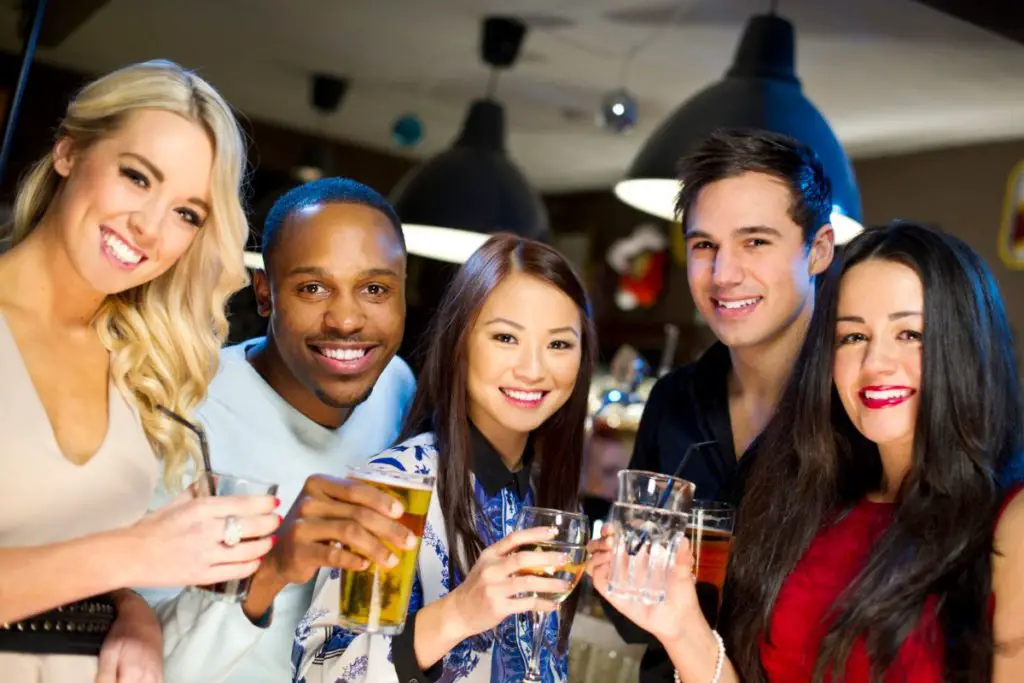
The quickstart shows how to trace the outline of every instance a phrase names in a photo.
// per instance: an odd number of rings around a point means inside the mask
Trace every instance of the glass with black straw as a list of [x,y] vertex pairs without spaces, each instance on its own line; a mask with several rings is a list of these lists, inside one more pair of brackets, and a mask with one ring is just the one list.
[[[277,495],[278,484],[264,482],[245,477],[214,471],[211,465],[208,443],[203,427],[162,406],[158,406],[160,412],[187,428],[198,438],[202,460],[202,468],[190,488],[195,496],[224,496]],[[227,602],[243,602],[248,595],[252,580],[252,575],[244,578],[231,580],[193,588],[208,592],[220,600]],[[225,517],[224,545],[232,546],[249,539],[244,536],[242,520],[234,516]]]
[[678,549],[686,537],[696,485],[679,477],[693,456],[702,449],[715,446],[716,442],[698,442],[689,447],[672,475],[638,470],[623,470],[618,473],[617,499],[612,505],[608,521],[612,529],[613,544],[608,593],[651,605],[663,602],[669,569],[673,566]]

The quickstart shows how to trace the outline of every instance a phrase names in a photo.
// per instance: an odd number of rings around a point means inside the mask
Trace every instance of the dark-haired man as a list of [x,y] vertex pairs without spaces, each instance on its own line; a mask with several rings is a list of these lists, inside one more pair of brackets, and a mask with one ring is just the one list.
[[[814,306],[816,277],[827,270],[833,259],[831,186],[814,151],[790,138],[760,131],[731,130],[718,132],[701,143],[681,164],[682,189],[676,207],[686,238],[688,282],[696,307],[718,340],[697,362],[669,373],[655,385],[645,406],[630,468],[674,473],[688,448],[697,442],[716,441],[719,447],[700,450],[688,462],[680,476],[696,484],[696,497],[738,504],[742,493],[743,474],[749,465],[748,449],[770,418],[804,339]],[[641,683],[672,681],[672,666],[654,640],[605,605],[619,631],[627,641],[649,643],[641,665]],[[716,600],[711,600],[707,615],[714,626]]]
[[364,561],[341,546],[347,546],[386,565],[391,555],[381,538],[401,547],[407,543],[409,532],[395,520],[402,510],[391,510],[394,499],[376,490],[343,478],[348,469],[393,444],[414,392],[414,379],[408,366],[395,355],[404,336],[406,253],[401,225],[391,206],[374,190],[348,179],[328,178],[299,186],[279,198],[267,217],[261,238],[265,270],[254,273],[253,284],[260,314],[269,318],[267,335],[222,350],[220,369],[199,412],[209,437],[212,465],[216,470],[279,484],[280,510],[289,510],[276,536],[276,543],[255,574],[249,595],[241,605],[219,602],[203,591],[186,591],[171,598],[150,592],[164,625],[167,682],[219,681],[254,683],[291,680],[290,657],[295,628],[310,604],[313,578],[321,565],[360,569]]

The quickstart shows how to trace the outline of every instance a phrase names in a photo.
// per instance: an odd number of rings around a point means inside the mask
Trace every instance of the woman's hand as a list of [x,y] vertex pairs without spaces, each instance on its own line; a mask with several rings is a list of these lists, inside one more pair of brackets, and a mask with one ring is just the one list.
[[131,591],[123,589],[115,593],[117,617],[103,643],[99,656],[96,683],[163,683],[163,648],[161,627],[154,612],[140,596]]
[[[237,496],[206,496],[194,498],[191,491],[186,491],[165,506],[149,514],[132,526],[118,533],[126,543],[124,564],[127,574],[122,585],[157,587],[199,586],[244,578],[253,574],[274,543],[271,536],[281,523],[281,517],[273,512],[277,504],[275,497],[267,495]],[[240,525],[241,541],[232,547],[224,543],[227,517],[235,517]]]
[[609,526],[603,526],[601,536],[588,544],[589,558],[586,571],[591,577],[594,588],[621,614],[665,644],[680,637],[689,627],[702,626],[708,628],[699,605],[693,571],[693,559],[688,540],[683,539],[676,554],[676,560],[667,573],[665,600],[659,604],[649,605],[609,593],[608,586],[611,567],[614,529]]
[[484,550],[466,578],[447,598],[450,604],[450,613],[460,637],[457,642],[492,628],[510,615],[532,611],[547,612],[556,610],[558,606],[554,601],[538,597],[521,597],[522,593],[559,594],[569,590],[570,584],[559,579],[523,574],[523,570],[534,568],[556,567],[570,561],[569,557],[557,552],[517,551],[520,547],[550,541],[556,534],[551,527],[537,527],[514,532]]

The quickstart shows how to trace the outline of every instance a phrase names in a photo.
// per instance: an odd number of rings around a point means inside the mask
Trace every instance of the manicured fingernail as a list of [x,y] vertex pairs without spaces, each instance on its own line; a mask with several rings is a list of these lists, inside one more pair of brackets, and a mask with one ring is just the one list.
[[567,564],[571,561],[571,557],[567,554],[563,554],[558,557],[557,563],[562,564]]
[[386,563],[385,563],[387,567],[391,568],[395,567],[398,563],[398,557],[392,553],[387,559]]
[[272,547],[276,545],[278,541],[277,536],[271,536]]
[[410,535],[405,538],[404,544],[404,548],[410,550],[414,549],[416,547],[418,540],[414,535]]
[[404,510],[402,505],[397,502],[391,503],[390,511],[390,515],[394,518],[400,518],[404,514]]
[[553,527],[549,527],[549,535],[553,537],[553,536],[557,535],[558,531],[557,527],[551,526]]
[[283,525],[283,516],[279,514],[277,515],[278,521],[278,523],[279,527],[282,523]]
[[274,508],[280,507],[281,502],[279,498],[275,496],[274,500],[275,502]]

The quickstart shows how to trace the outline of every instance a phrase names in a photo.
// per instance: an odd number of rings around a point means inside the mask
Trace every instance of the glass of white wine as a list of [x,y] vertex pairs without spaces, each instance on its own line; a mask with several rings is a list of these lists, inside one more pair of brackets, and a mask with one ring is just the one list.
[[[568,589],[557,593],[540,593],[536,596],[559,604],[568,598],[583,575],[586,558],[586,546],[590,537],[589,521],[585,515],[552,509],[526,506],[522,509],[517,520],[517,530],[538,527],[552,527],[558,531],[552,540],[520,547],[519,551],[559,552],[569,557],[568,562],[559,566],[541,566],[522,569],[519,573],[563,580],[569,585]],[[530,652],[530,658],[523,683],[541,683],[541,650],[547,618],[547,613],[530,612],[533,636]]]

